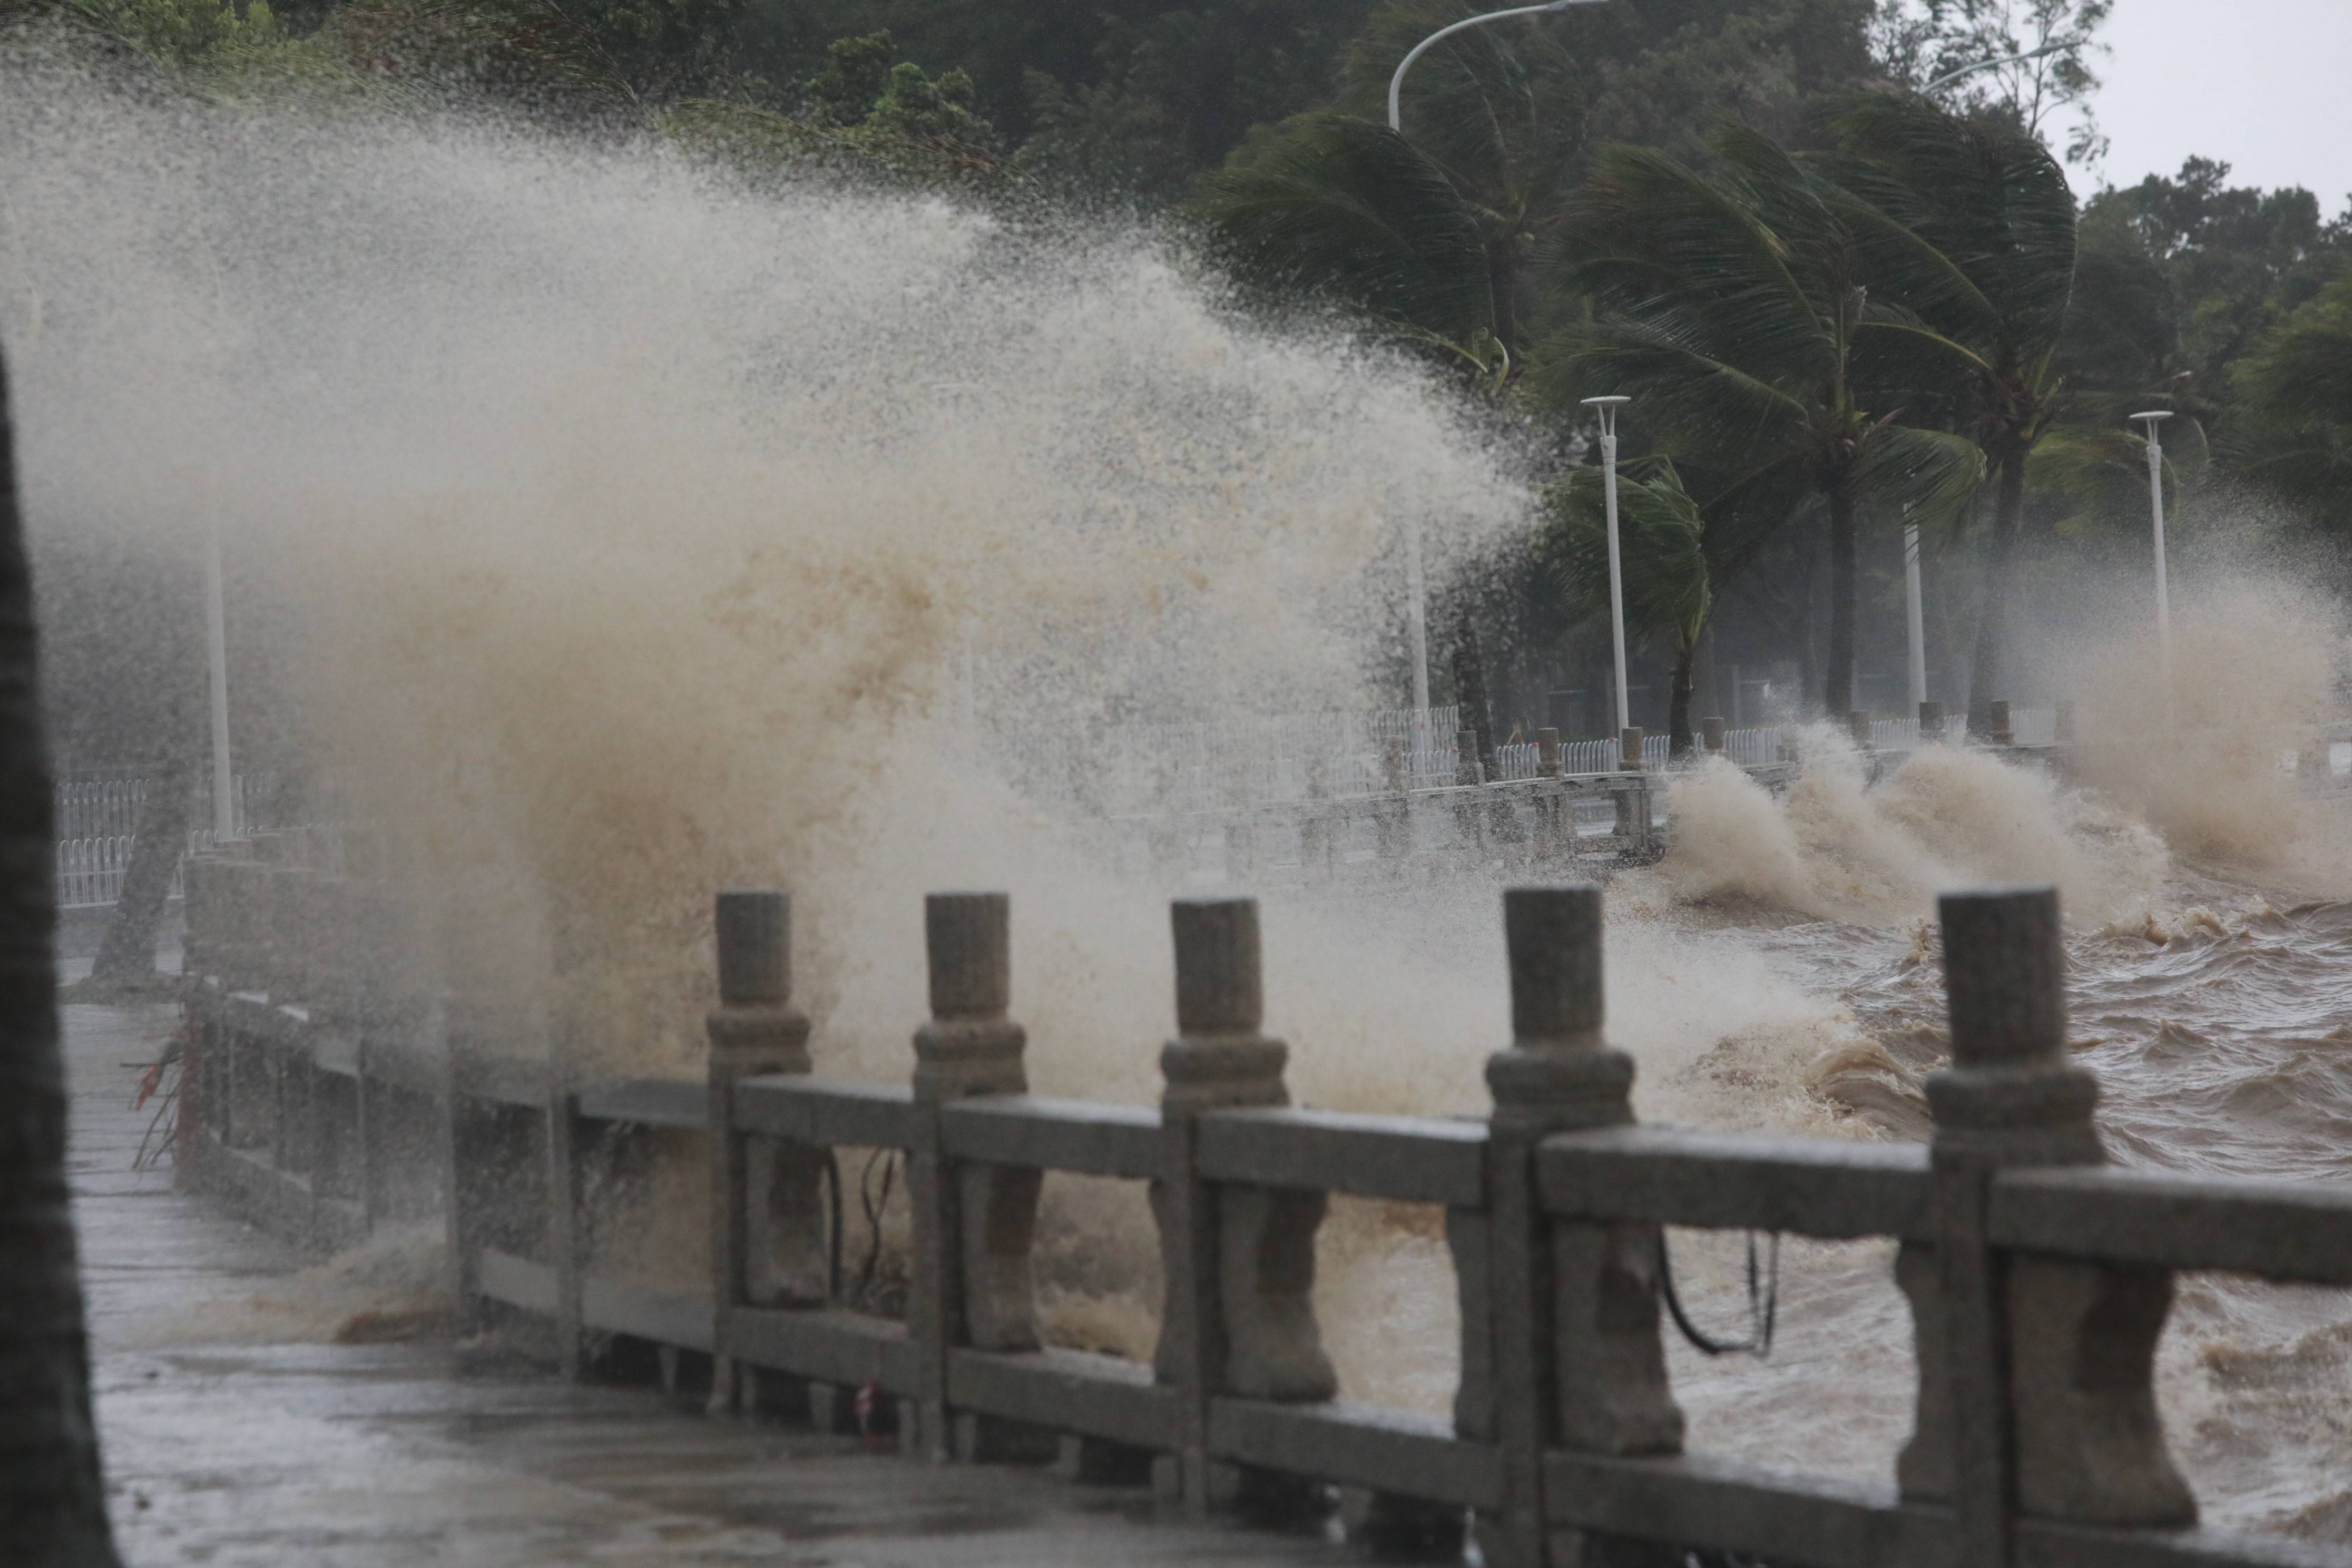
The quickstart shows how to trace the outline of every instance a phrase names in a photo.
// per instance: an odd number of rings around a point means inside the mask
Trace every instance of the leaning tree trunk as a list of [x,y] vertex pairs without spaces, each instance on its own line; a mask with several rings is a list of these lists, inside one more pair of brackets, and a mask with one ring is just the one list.
[[137,820],[131,853],[117,902],[93,963],[92,975],[96,980],[138,982],[153,976],[158,931],[188,833],[197,762],[194,713],[185,696],[171,705],[163,763],[151,783]]
[[1695,749],[1690,716],[1693,699],[1697,643],[1695,639],[1679,643],[1672,680],[1669,713],[1669,756],[1674,759],[1687,758]]
[[1824,710],[1831,721],[1841,724],[1853,707],[1853,685],[1858,590],[1857,529],[1854,502],[1849,481],[1843,477],[1829,489],[1829,531],[1831,621],[1823,689]]
[[1457,616],[1453,662],[1457,699],[1464,721],[1472,728],[1483,778],[1490,783],[1501,777],[1487,692],[1486,671],[1471,610],[1465,604]]
[[31,583],[15,481],[5,363],[0,362],[0,1536],[10,1563],[25,1568],[111,1568],[116,1562],[108,1522],[89,1393],[89,1352],[65,1169],[67,1101],[56,1005],[53,796],[39,712]]
[[2024,452],[2013,446],[1994,454],[2000,479],[1969,685],[1967,728],[1971,737],[1989,737],[1992,730],[1991,704],[2003,696],[2008,608],[2012,587],[2014,550],[2022,505]]

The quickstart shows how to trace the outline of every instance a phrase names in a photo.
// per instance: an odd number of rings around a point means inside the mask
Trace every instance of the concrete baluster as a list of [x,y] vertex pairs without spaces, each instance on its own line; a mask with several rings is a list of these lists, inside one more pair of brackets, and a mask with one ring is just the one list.
[[[1567,795],[1556,791],[1536,795],[1532,799],[1535,825],[1535,851],[1538,856],[1558,855],[1572,848],[1572,816]],[[1538,777],[1548,780],[1559,779],[1563,772],[1559,734],[1556,728],[1541,728],[1537,731]]]
[[940,1108],[961,1098],[1026,1092],[1024,1029],[1010,1019],[1009,898],[1003,893],[942,893],[926,898],[925,919],[931,1017],[914,1036],[915,1144],[908,1167],[916,1257],[908,1331],[923,1352],[918,1402],[920,1442],[902,1432],[902,1447],[938,1456],[950,1448],[965,1460],[1052,1457],[1051,1437],[1009,1423],[962,1412],[950,1425],[946,1396],[946,1357],[950,1345],[1008,1352],[1038,1348],[1030,1258],[1043,1173],[1036,1169],[953,1163],[944,1155]]
[[1315,1233],[1328,1203],[1324,1193],[1213,1187],[1199,1179],[1196,1149],[1201,1114],[1223,1109],[1286,1105],[1286,1045],[1264,1036],[1257,904],[1253,900],[1177,900],[1171,909],[1176,961],[1178,1036],[1161,1050],[1163,1175],[1151,1185],[1151,1205],[1160,1233],[1167,1292],[1154,1369],[1160,1382],[1180,1391],[1179,1452],[1173,1473],[1160,1476],[1162,1490],[1180,1489],[1189,1511],[1202,1513],[1238,1483],[1233,1474],[1213,1475],[1205,1447],[1210,1401],[1221,1394],[1283,1401],[1322,1401],[1336,1394],[1336,1376],[1323,1350],[1312,1307]]
[[711,1161],[714,1335],[713,1410],[731,1407],[738,1393],[729,1346],[729,1321],[737,1309],[822,1306],[830,1297],[824,1195],[826,1153],[816,1146],[747,1138],[735,1128],[734,1092],[738,1080],[759,1074],[811,1072],[808,1018],[792,1005],[790,896],[775,889],[721,891],[715,901],[719,1005],[707,1016],[709,1148]]
[[1448,1226],[1463,1283],[1464,1371],[1455,1423],[1465,1436],[1493,1436],[1503,1450],[1504,1505],[1478,1524],[1485,1560],[1502,1568],[1640,1560],[1646,1549],[1576,1531],[1560,1532],[1546,1558],[1541,1456],[1551,1447],[1618,1456],[1679,1452],[1684,1423],[1668,1388],[1658,1324],[1656,1226],[1627,1222],[1545,1221],[1535,1190],[1534,1149],[1549,1134],[1630,1123],[1633,1060],[1604,1043],[1601,891],[1593,887],[1512,889],[1504,895],[1514,1041],[1489,1059],[1486,1074],[1494,1100],[1489,1144],[1490,1219],[1456,1213]]
[[2095,1164],[2106,1159],[2093,1121],[2096,1081],[2067,1058],[2062,929],[2055,889],[2042,888],[1947,895],[1940,901],[1954,1065],[1927,1082],[1937,1126],[1931,1145],[1936,1244],[1905,1243],[1895,1278],[1913,1305],[1920,1384],[1916,1431],[1897,1462],[1904,1495],[1957,1504],[1964,1568],[1994,1568],[2012,1561],[2015,1514],[2121,1527],[2192,1523],[2195,1503],[2167,1451],[2153,1395],[2151,1363],[2173,1290],[2168,1271],[1996,1253],[1987,1242],[1986,1219],[1993,1177],[2006,1166]]

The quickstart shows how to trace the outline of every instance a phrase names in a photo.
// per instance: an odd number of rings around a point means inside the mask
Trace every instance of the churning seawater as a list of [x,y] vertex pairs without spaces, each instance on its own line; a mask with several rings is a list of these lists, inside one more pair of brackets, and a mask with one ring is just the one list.
[[[185,568],[208,532],[227,553],[239,740],[309,782],[317,808],[394,835],[420,944],[444,982],[499,1004],[522,1052],[563,1052],[587,1068],[692,1073],[709,992],[709,894],[727,884],[793,888],[803,994],[826,1071],[902,1078],[921,1006],[920,894],[983,884],[1013,895],[1015,999],[1039,1091],[1148,1100],[1171,1012],[1164,882],[1110,871],[1058,825],[1067,806],[991,756],[1135,720],[1390,706],[1402,652],[1404,521],[1423,521],[1441,574],[1528,525],[1525,458],[1405,363],[1327,331],[1255,321],[1150,232],[983,214],[931,195],[746,185],[663,147],[578,152],[512,130],[176,107],[58,65],[0,77],[0,293],[37,547]],[[1717,766],[1676,782],[1673,853],[1611,888],[1611,1034],[1638,1058],[1645,1119],[1852,1138],[1920,1136],[1919,1078],[1943,1051],[1932,897],[1970,882],[2056,881],[2073,922],[2074,1030],[2121,1159],[2288,1178],[2343,1174],[2352,1145],[2352,826],[2280,775],[2274,733],[2321,716],[2344,655],[2336,605],[2246,574],[2184,584],[2173,722],[2198,743],[2120,745],[2079,784],[1939,748],[1875,785],[1825,737],[1784,796]],[[1269,1025],[1291,1041],[1294,1095],[1320,1106],[1439,1114],[1483,1110],[1482,1062],[1507,1036],[1497,895],[1507,868],[1354,900],[1272,895],[1265,914]],[[2215,1520],[2352,1538],[2352,1336],[2343,1296],[2189,1279],[2163,1356],[2170,1430]],[[1775,1356],[1764,1364],[1674,1355],[1694,1444],[1794,1465],[1884,1476],[1911,1418],[1910,1327],[1883,1247],[1789,1246]],[[1455,1363],[1451,1267],[1431,1215],[1339,1204],[1323,1238],[1322,1316],[1350,1394],[1444,1409]],[[1149,1353],[1157,1260],[1137,1195],[1050,1184],[1043,1261],[1047,1320],[1066,1341]],[[617,1244],[648,1275],[698,1277],[699,1160],[661,1162]],[[2129,740],[2147,650],[2115,636],[2075,647],[2063,676],[2091,733]],[[1738,1238],[1675,1237],[1695,1311],[1737,1327]],[[335,1279],[430,1272],[425,1257]]]

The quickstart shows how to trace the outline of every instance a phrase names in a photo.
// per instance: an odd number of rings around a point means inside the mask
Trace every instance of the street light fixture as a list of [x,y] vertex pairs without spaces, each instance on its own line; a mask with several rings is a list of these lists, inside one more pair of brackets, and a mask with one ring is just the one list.
[[[1420,523],[1417,514],[1409,514],[1406,543],[1413,690],[1413,739],[1416,749],[1426,750],[1431,742],[1428,731],[1429,693],[1425,590]],[[1408,70],[1423,53],[1444,39],[1465,29],[1508,17],[1555,13],[1577,5],[1601,3],[1601,0],[1549,0],[1545,4],[1528,5],[1475,16],[1449,25],[1425,37],[1404,56],[1392,76],[1388,93],[1388,122],[1391,132],[1401,134],[1401,89]]]
[[[1632,401],[1629,395],[1610,395],[1583,399],[1582,405],[1594,410],[1600,420],[1604,478],[1604,494],[1618,729],[1621,735],[1631,726],[1619,526],[1616,417],[1618,410]],[[1638,759],[1621,758],[1621,764],[1629,768],[1638,765]]]

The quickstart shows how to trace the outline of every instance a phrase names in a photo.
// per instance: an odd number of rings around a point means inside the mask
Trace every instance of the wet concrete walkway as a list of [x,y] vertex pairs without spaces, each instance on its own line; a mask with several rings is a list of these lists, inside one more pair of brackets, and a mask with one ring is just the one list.
[[131,1568],[191,1563],[261,1568],[373,1568],[436,1563],[510,1568],[751,1563],[846,1568],[968,1568],[1118,1563],[1339,1564],[1347,1552],[1320,1540],[1154,1521],[1145,1493],[1068,1486],[1038,1470],[916,1465],[800,1428],[709,1419],[644,1390],[569,1385],[506,1355],[450,1345],[285,1342],[293,1316],[249,1310],[254,1300],[299,1296],[299,1259],[258,1233],[173,1190],[169,1167],[134,1173],[131,1163],[152,1110],[131,1111],[140,1064],[155,1059],[176,1020],[173,1009],[68,1007],[66,1037],[74,1097],[72,1167],[96,1352],[98,1409],[117,1532]]

